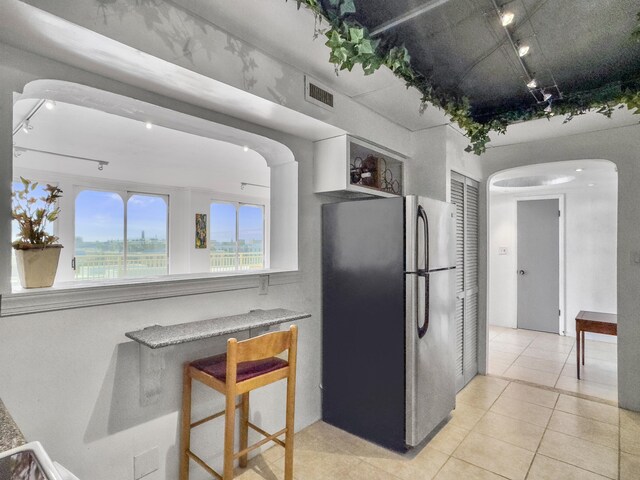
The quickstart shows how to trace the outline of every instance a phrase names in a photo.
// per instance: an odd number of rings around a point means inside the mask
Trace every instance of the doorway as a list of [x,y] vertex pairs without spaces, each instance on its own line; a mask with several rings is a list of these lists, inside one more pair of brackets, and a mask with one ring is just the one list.
[[560,300],[560,220],[561,212],[558,198],[517,200],[517,264],[518,268],[517,287],[517,328],[559,334]]
[[576,358],[575,318],[581,310],[609,313],[617,313],[617,200],[618,180],[615,165],[607,160],[581,160],[532,165],[499,172],[488,181],[488,319],[489,327],[487,339],[488,374],[610,401],[617,401],[617,337],[587,333],[585,366],[581,368],[581,380],[576,379]]

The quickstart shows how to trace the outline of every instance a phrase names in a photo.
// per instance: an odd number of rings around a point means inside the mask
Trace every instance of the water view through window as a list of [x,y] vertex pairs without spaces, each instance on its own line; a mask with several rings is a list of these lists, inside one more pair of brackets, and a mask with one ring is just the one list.
[[210,226],[211,272],[264,269],[264,207],[255,205],[238,205],[230,203],[212,203],[210,210]]
[[166,201],[163,197],[138,194],[132,194],[126,204],[127,236],[125,242],[125,205],[121,193],[86,190],[79,193],[76,199],[75,224],[75,278],[79,280],[106,279],[168,274],[167,236],[168,222]]

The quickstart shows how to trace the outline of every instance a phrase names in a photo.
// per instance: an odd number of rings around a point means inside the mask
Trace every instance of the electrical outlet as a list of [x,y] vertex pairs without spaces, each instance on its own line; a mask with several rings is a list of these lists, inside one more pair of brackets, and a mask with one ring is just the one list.
[[158,447],[155,447],[134,457],[134,480],[138,480],[158,470],[159,466],[159,454]]
[[508,251],[508,248],[506,247],[499,247],[498,250],[498,255],[507,255]]
[[268,295],[269,277],[268,275],[262,275],[260,276],[259,277],[259,289],[258,291],[259,295]]

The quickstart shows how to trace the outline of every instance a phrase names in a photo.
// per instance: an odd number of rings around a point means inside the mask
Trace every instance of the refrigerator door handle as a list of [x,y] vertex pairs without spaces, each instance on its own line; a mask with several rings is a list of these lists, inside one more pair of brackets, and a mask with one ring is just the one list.
[[[428,218],[424,209],[421,205],[418,205],[417,214],[417,224],[422,220],[424,224],[424,269],[418,269],[417,273],[419,277],[424,277],[425,290],[424,295],[425,306],[424,321],[422,325],[423,326],[417,325],[419,339],[421,339],[426,335],[429,325],[429,303],[430,299],[429,276],[429,227]],[[416,227],[416,236],[419,229]]]

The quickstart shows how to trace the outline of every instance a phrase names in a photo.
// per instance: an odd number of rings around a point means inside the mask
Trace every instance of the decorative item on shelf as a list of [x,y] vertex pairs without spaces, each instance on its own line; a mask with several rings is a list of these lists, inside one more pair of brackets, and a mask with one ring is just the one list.
[[57,244],[58,237],[48,232],[47,227],[59,217],[60,209],[57,205],[57,200],[61,198],[63,191],[56,186],[48,185],[43,189],[46,193],[42,196],[36,196],[35,192],[38,187],[38,183],[21,177],[22,189],[14,190],[12,194],[12,218],[18,222],[19,230],[19,238],[11,244],[15,250],[18,273],[22,288],[40,288],[52,286],[55,279],[62,245]]
[[195,249],[207,249],[207,214],[200,214],[196,213],[195,218]]

